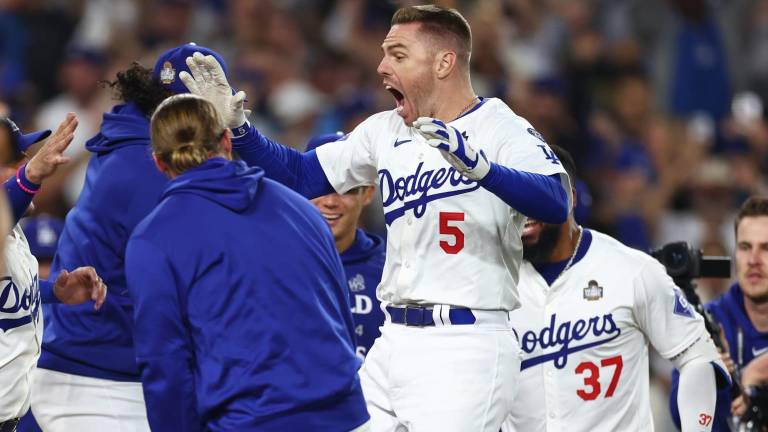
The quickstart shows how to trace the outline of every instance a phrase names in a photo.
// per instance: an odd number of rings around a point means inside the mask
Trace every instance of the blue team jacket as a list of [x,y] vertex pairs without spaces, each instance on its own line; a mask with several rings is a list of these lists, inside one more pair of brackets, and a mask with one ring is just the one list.
[[352,318],[340,260],[328,225],[310,202],[285,187],[263,177],[263,170],[216,157],[170,181],[157,207],[136,227],[126,250],[126,268],[129,290],[135,305],[135,343],[150,425],[154,431],[220,431],[346,431],[359,426],[369,419],[357,374],[361,361],[354,355]]
[[139,381],[133,346],[132,304],[127,292],[124,270],[124,252],[129,237],[135,226],[154,208],[168,179],[157,170],[151,158],[149,130],[149,121],[133,103],[114,106],[112,112],[104,114],[100,132],[88,141],[86,146],[93,154],[88,166],[84,188],[74,208],[69,212],[52,267],[51,281],[61,269],[71,269],[85,265],[92,265],[108,286],[108,295],[102,309],[94,312],[91,302],[76,306],[60,304],[44,306],[45,329],[39,367],[85,376],[124,381]]
[[380,237],[366,232],[361,229],[357,229],[355,239],[352,245],[340,255],[343,264],[348,286],[357,342],[356,351],[359,357],[364,357],[370,349],[375,339],[380,336],[379,328],[383,323],[385,318],[379,302],[376,297],[376,289],[381,279],[385,260],[386,246],[384,240]]
[[[754,326],[746,314],[743,293],[737,282],[731,286],[729,290],[705,306],[721,326],[729,346],[729,353],[733,361],[738,367],[743,368],[755,357],[768,352],[768,333],[759,332]],[[718,390],[716,410],[712,432],[731,431],[727,424],[727,420],[730,416],[730,408],[732,400],[730,387]],[[680,426],[679,415],[676,402],[679,377],[677,369],[673,373],[672,390],[670,396],[670,406],[673,420],[679,429]],[[742,337],[737,336],[740,332]],[[737,342],[741,339],[742,343]]]

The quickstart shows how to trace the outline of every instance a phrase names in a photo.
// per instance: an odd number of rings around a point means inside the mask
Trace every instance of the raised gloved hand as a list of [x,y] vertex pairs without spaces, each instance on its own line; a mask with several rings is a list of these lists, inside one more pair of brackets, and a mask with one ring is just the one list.
[[201,96],[211,101],[219,111],[226,126],[231,129],[242,126],[246,121],[250,111],[244,109],[245,92],[240,91],[233,95],[232,89],[222,68],[214,56],[210,55],[205,56],[197,51],[192,56],[185,59],[191,74],[183,70],[178,76],[191,93]]
[[439,120],[427,117],[420,117],[413,124],[417,132],[424,137],[429,145],[440,150],[443,157],[461,174],[473,180],[478,181],[485,177],[490,169],[490,164],[482,150],[478,151],[468,143],[457,129]]

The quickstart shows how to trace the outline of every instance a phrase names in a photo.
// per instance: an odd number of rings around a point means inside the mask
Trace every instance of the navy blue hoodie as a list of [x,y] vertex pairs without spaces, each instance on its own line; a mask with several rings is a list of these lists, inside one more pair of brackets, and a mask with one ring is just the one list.
[[278,183],[264,178],[261,169],[215,157],[171,180],[158,205],[136,228],[126,250],[126,271],[130,293],[135,305],[135,341],[150,426],[154,430],[213,431],[349,431],[367,422],[368,416],[357,373],[361,361],[354,354],[352,317],[341,263],[328,225],[311,203]]
[[115,106],[111,113],[104,114],[100,132],[88,141],[86,146],[93,154],[88,166],[84,188],[74,208],[69,212],[52,266],[51,281],[63,269],[71,269],[91,264],[109,287],[106,301],[100,311],[94,311],[91,302],[80,305],[53,304],[45,306],[45,329],[39,367],[84,376],[124,381],[139,381],[132,341],[133,327],[133,308],[127,292],[124,270],[124,252],[129,237],[135,226],[154,208],[168,179],[157,170],[151,157],[149,129],[149,121],[133,103]]
[[357,228],[354,242],[349,248],[340,254],[347,280],[349,290],[357,343],[356,351],[359,357],[364,357],[370,349],[375,339],[380,336],[379,326],[383,325],[385,317],[376,296],[376,288],[380,282],[385,261],[386,246],[384,240],[380,237]]

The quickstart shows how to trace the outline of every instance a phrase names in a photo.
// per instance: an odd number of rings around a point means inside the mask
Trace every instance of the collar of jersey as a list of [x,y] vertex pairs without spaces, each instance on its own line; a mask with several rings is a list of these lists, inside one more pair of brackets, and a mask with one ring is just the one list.
[[462,118],[466,116],[479,109],[488,99],[481,97],[478,96],[480,100],[480,102],[473,107],[471,109],[455,119],[454,121]]
[[[551,286],[555,281],[568,263],[569,259],[565,259],[557,262],[549,263],[532,264],[546,282]],[[592,240],[592,233],[587,229],[583,227],[582,236],[583,236],[571,266],[573,267],[577,263],[586,255]]]

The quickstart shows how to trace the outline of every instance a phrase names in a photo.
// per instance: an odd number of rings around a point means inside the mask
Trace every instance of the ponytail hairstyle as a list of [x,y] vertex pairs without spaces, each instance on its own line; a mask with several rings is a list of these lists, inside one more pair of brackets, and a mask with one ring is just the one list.
[[179,94],[165,99],[157,108],[151,119],[151,136],[153,152],[156,158],[164,163],[168,167],[167,173],[173,177],[198,166],[210,158],[222,153],[220,142],[226,131],[223,121],[212,103],[201,97],[191,94]]

